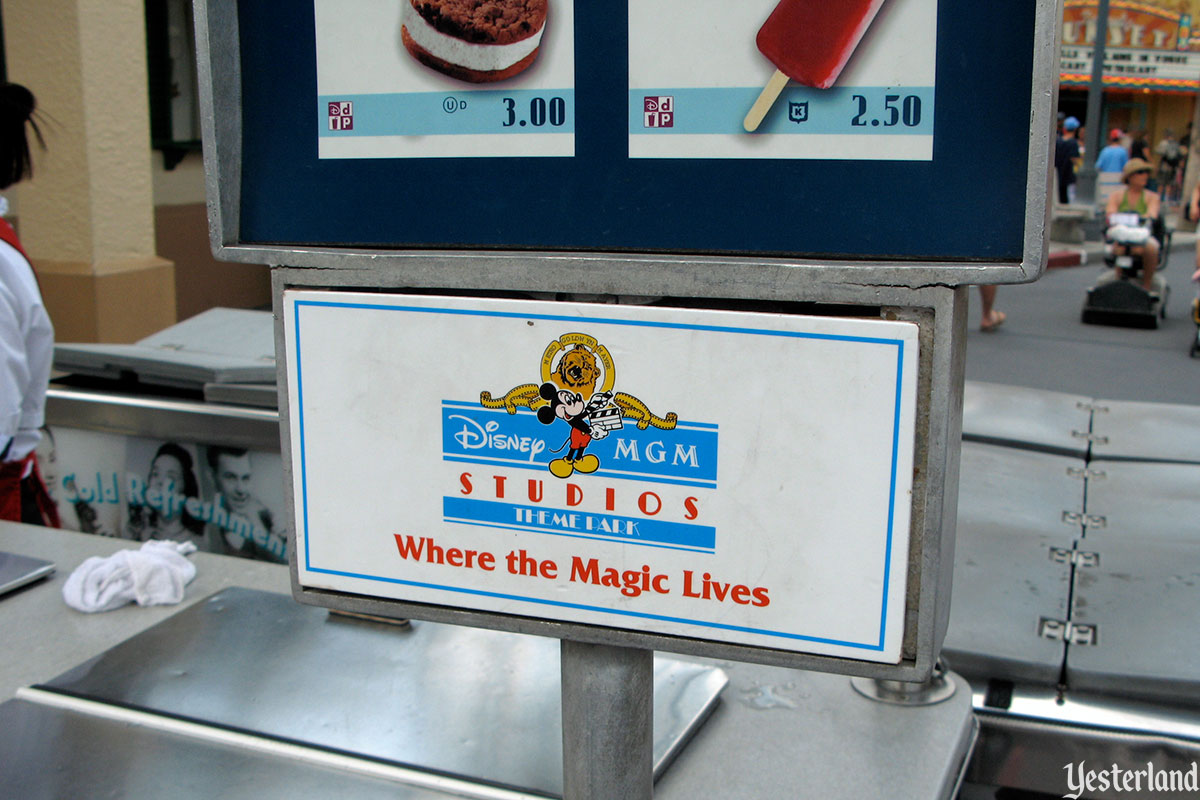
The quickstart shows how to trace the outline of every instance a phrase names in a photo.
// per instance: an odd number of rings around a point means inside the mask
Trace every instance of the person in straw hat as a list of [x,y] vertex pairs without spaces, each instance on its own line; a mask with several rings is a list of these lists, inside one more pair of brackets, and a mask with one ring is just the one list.
[[[1145,188],[1153,170],[1152,165],[1140,158],[1131,158],[1125,165],[1122,171],[1123,188],[1113,192],[1109,197],[1105,212],[1106,220],[1114,213],[1135,213],[1147,221],[1157,220],[1161,212],[1161,200],[1158,194]],[[1150,290],[1158,262],[1161,244],[1155,237],[1151,236],[1141,245],[1128,246],[1116,244],[1113,251],[1120,256],[1128,250],[1130,254],[1142,256],[1142,282],[1145,289]]]

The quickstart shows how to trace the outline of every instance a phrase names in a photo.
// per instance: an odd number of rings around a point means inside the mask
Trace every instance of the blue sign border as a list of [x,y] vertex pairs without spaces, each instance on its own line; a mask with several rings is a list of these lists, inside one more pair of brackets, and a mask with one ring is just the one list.
[[[299,427],[299,462],[301,478],[301,521],[304,531],[304,566],[308,572],[485,597],[603,613],[619,616],[693,625],[703,628],[724,630],[880,652],[885,648],[894,529],[905,343],[900,339],[824,334],[725,326],[528,313],[332,301],[292,300],[296,382],[296,410]],[[494,592],[323,568],[313,565],[310,552],[307,459],[305,443],[305,427],[301,325],[301,308],[331,308],[548,321],[569,323],[573,325],[605,325],[698,331],[869,344],[896,348],[895,396],[891,450],[887,531],[878,641],[857,642],[663,615]]]

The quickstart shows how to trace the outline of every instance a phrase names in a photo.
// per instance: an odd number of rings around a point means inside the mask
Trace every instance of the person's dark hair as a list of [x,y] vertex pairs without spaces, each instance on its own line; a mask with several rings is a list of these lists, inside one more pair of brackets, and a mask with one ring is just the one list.
[[227,455],[236,458],[244,456],[248,453],[247,448],[237,448],[221,446],[211,446],[207,448],[206,457],[207,462],[214,474],[215,474],[218,468],[219,459],[221,455]]
[[[151,465],[161,456],[170,456],[179,462],[183,470],[183,479],[184,483],[181,494],[188,498],[199,498],[199,484],[195,473],[193,459],[188,451],[174,442],[167,442],[159,447],[151,461]],[[182,512],[182,521],[184,526],[195,535],[202,535],[205,525],[204,521],[193,517],[185,508]],[[157,526],[157,511],[151,509],[150,516],[152,526]]]
[[26,126],[32,129],[40,147],[45,148],[43,137],[35,119],[36,99],[30,90],[16,83],[1,83],[0,88],[0,189],[4,189],[34,174]]

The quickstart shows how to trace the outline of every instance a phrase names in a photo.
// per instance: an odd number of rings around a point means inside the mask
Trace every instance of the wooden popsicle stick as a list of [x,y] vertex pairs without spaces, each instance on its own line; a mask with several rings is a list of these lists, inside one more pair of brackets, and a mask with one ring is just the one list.
[[748,132],[755,132],[787,84],[789,79],[787,75],[781,71],[777,70],[768,82],[747,114],[743,123],[744,129]]

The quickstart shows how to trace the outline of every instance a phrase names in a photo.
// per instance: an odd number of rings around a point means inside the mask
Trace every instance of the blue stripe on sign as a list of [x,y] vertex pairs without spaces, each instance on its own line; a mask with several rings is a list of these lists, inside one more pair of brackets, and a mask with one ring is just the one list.
[[701,620],[640,612],[622,608],[613,608],[542,598],[487,591],[459,586],[430,583],[330,569],[310,569],[314,573],[407,586],[453,592],[471,596],[520,601],[540,605],[591,611],[637,619],[645,619],[694,625],[702,628],[743,632],[801,641],[807,641],[872,651],[883,650],[874,644],[854,642],[787,632],[733,625],[705,620]]
[[296,304],[316,308],[335,308],[368,310],[388,312],[443,314],[454,316],[474,316],[504,319],[543,320],[569,322],[575,325],[588,324],[715,332],[720,333],[862,343],[869,344],[896,345],[903,341],[897,339],[781,330],[636,320],[626,320],[596,317],[457,309],[399,305],[386,303],[298,300]]
[[[455,92],[326,95],[318,97],[317,111],[319,136],[324,137],[401,136],[480,134],[574,134],[574,89],[544,89],[540,90],[467,90]],[[341,105],[351,103],[352,127],[345,130]]]
[[[442,446],[444,459],[489,464],[503,463],[525,468],[537,467],[543,469],[552,460],[565,454],[571,428],[565,423],[557,420],[549,425],[543,425],[529,409],[519,408],[513,415],[502,409],[488,409],[481,406],[442,401]],[[710,428],[639,429],[632,420],[625,418],[623,426],[590,443],[586,451],[600,458],[603,474],[647,481],[716,487],[718,459],[718,430]]]
[[892,489],[889,496],[882,606],[878,645],[882,649],[885,643],[887,620],[893,540],[896,512],[896,494],[895,490],[899,445],[899,435],[901,424],[901,417],[904,358],[904,342],[900,341],[897,348],[895,396],[891,453],[890,482]]
[[[934,87],[851,87],[820,90],[790,84],[776,101],[755,134],[840,135],[933,135]],[[763,87],[740,87],[736,88],[659,88],[629,90],[629,130],[631,134],[669,135],[674,134],[728,134],[747,135],[742,122]],[[670,127],[661,127],[663,119],[659,112],[647,112],[647,99],[671,97]]]
[[503,527],[515,527],[536,532],[575,535],[608,539],[636,545],[672,545],[711,551],[715,548],[715,527],[538,506],[523,505],[456,497],[444,497],[443,512],[448,521],[458,521]]

